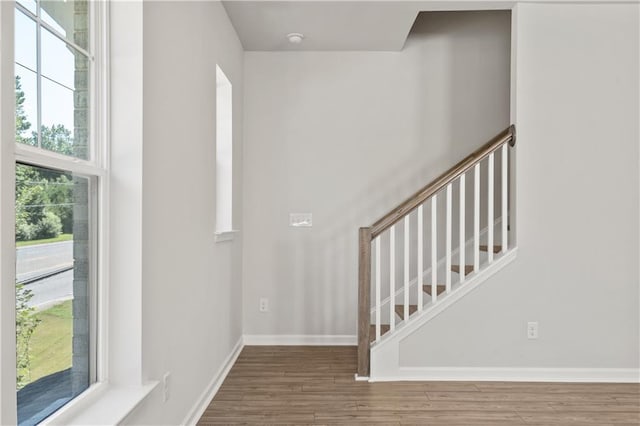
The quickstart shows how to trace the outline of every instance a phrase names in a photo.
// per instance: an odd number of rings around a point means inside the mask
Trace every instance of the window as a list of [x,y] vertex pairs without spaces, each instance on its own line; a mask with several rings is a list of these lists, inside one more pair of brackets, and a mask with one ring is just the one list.
[[231,236],[232,229],[232,153],[233,149],[232,140],[232,84],[218,65],[216,71],[216,233],[224,239],[224,235]]
[[95,76],[97,68],[94,30],[95,4],[86,0],[47,1],[43,0],[17,0],[15,12],[16,179],[16,331],[18,424],[37,424],[85,390],[96,381],[96,324],[98,273],[98,227],[102,220],[100,211],[105,172],[99,133],[98,101],[103,93]]

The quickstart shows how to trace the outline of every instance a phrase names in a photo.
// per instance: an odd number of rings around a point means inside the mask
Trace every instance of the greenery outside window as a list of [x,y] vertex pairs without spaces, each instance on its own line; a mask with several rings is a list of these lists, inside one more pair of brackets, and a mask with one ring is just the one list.
[[16,191],[16,327],[18,424],[37,424],[88,388],[97,379],[96,326],[98,271],[98,228],[102,218],[100,214],[102,187],[105,174],[102,139],[99,135],[98,101],[101,93],[96,71],[96,41],[94,23],[96,3],[84,0],[47,1],[43,0],[17,0],[15,10]]

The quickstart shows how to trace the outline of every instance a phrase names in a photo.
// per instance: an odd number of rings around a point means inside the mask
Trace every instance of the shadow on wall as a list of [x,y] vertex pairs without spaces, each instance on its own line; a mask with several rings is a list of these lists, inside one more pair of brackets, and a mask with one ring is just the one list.
[[[293,211],[301,204],[314,209],[314,227],[277,236],[272,248],[276,250],[273,280],[274,296],[291,306],[275,310],[275,328],[270,332],[288,334],[291,329],[304,330],[309,334],[355,334],[357,313],[357,228],[370,224],[509,125],[510,107],[510,11],[482,12],[428,12],[418,16],[403,51],[396,53],[375,52],[340,54],[329,52],[288,53],[277,63],[287,80],[278,107],[294,109],[296,122],[279,123],[265,137],[275,140],[273,149],[283,149],[272,158],[301,158],[290,151],[305,149],[304,142],[309,144],[307,155],[319,157],[300,165],[281,164],[296,181],[296,189],[271,186],[274,193],[288,191],[280,201]],[[372,65],[385,69],[371,69],[373,83],[357,73]],[[379,88],[378,75],[392,88]],[[298,141],[294,148],[278,138]],[[311,195],[301,195],[299,188],[310,188]],[[354,112],[358,115],[346,121],[342,116]],[[370,139],[354,141],[353,135]],[[330,135],[331,141],[316,134]],[[401,275],[396,277],[397,284],[402,282]]]

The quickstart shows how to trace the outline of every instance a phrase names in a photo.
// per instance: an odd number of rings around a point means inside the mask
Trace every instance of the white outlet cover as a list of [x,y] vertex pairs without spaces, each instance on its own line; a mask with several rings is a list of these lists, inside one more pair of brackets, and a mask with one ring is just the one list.
[[312,227],[312,213],[290,213],[289,218],[289,225],[292,227]]
[[268,312],[269,310],[269,303],[268,298],[260,298],[259,303],[259,311],[262,312]]

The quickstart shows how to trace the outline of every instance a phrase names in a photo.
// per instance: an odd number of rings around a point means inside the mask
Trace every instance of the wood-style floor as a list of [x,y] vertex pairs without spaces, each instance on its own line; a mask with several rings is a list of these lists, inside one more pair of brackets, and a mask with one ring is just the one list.
[[640,384],[578,384],[487,382],[411,382],[377,383],[355,382],[356,347],[245,347],[216,396],[201,418],[199,424],[353,424],[488,425],[504,424],[551,425],[582,425],[586,424],[609,425],[640,425]]

